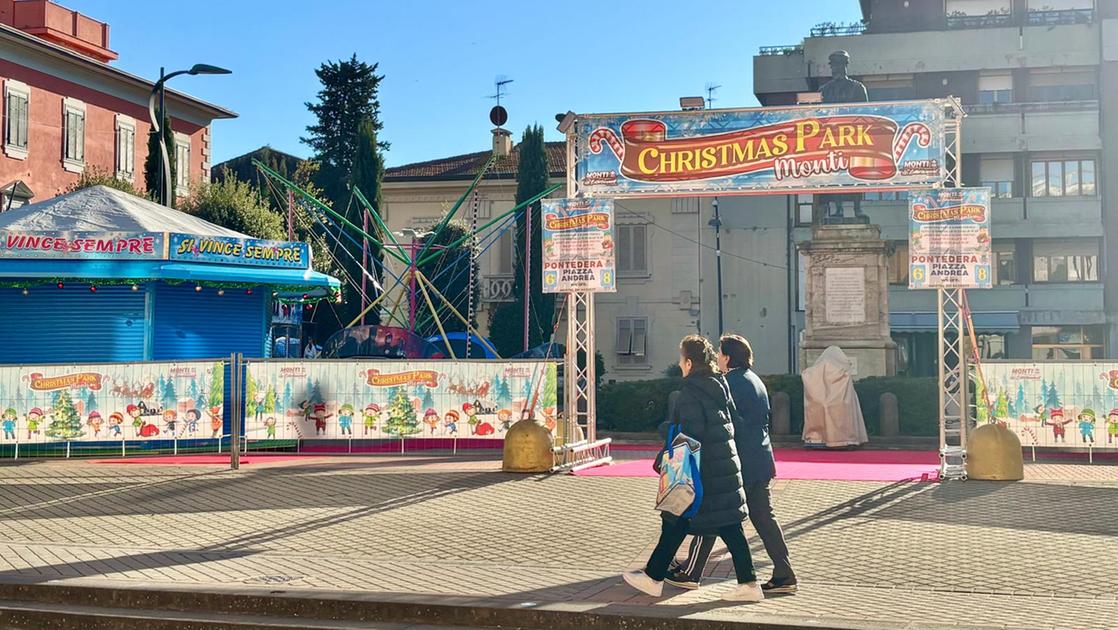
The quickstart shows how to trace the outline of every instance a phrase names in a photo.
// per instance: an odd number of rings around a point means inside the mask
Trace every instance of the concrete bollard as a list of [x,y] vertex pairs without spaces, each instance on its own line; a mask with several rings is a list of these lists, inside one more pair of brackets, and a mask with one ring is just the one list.
[[773,393],[770,398],[771,410],[771,432],[775,435],[786,435],[791,434],[790,399],[789,395],[785,392],[778,391]]
[[894,437],[899,435],[899,413],[898,400],[895,394],[889,392],[881,393],[879,405],[880,423],[880,434],[884,437]]

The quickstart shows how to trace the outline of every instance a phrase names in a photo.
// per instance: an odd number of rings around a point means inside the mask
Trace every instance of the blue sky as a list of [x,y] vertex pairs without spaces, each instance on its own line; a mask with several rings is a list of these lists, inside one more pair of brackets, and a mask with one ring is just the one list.
[[465,0],[417,0],[390,2],[375,0],[243,0],[133,3],[116,0],[60,0],[61,4],[111,24],[111,46],[120,56],[116,66],[144,77],[158,77],[160,64],[173,71],[201,62],[232,68],[233,76],[176,77],[173,87],[237,111],[241,118],[214,123],[215,163],[265,145],[304,157],[310,152],[299,140],[311,118],[304,105],[319,89],[314,70],[322,61],[357,56],[366,62],[380,62],[383,137],[393,145],[386,159],[390,166],[482,150],[490,144],[488,112],[497,75],[514,79],[502,101],[510,113],[509,127],[517,137],[528,124],[541,122],[551,139],[560,139],[553,118],[558,111],[611,112],[677,108],[680,95],[704,95],[707,83],[720,84],[715,107],[756,105],[752,92],[752,58],[759,46],[798,43],[813,25],[824,21],[851,21],[860,18],[857,0],[715,0],[623,2],[570,0],[564,2]]

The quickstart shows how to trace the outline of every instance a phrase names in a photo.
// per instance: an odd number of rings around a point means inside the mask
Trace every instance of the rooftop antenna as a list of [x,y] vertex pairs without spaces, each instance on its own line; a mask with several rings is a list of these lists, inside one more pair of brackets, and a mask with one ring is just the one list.
[[506,94],[505,86],[513,82],[514,80],[503,75],[498,75],[495,79],[496,93],[487,97],[496,100],[496,106],[500,106],[501,97]]
[[711,83],[707,83],[705,88],[708,95],[706,99],[707,103],[707,109],[712,109],[712,103],[716,100],[718,100],[714,97],[714,93],[723,86]]

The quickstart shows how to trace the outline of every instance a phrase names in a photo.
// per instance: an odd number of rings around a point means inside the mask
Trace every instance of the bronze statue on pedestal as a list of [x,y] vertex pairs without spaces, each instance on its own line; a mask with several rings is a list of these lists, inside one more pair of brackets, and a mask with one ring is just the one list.
[[[868,95],[864,84],[849,77],[846,72],[850,61],[850,54],[840,49],[829,56],[829,62],[832,72],[832,79],[820,88],[823,104],[868,102]],[[847,201],[852,201],[856,223],[868,223],[868,219],[862,212],[861,207],[862,193],[847,193],[845,194],[824,194],[816,195],[813,206],[814,224],[842,223],[844,218],[844,206]]]

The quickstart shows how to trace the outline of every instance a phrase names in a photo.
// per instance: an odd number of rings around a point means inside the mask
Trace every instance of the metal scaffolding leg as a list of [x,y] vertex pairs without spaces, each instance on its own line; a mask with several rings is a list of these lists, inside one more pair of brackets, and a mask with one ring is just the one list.
[[596,386],[594,308],[593,292],[578,292],[567,295],[567,344],[564,368],[565,382],[565,419],[563,424],[562,443],[554,448],[555,460],[554,472],[576,470],[610,463],[609,449],[610,439],[598,440],[596,436]]
[[937,289],[937,313],[939,358],[938,373],[940,394],[939,399],[940,479],[966,479],[966,444],[969,425],[968,385],[966,359],[964,348],[965,329],[963,301],[964,289]]

